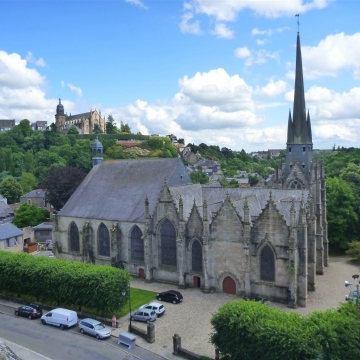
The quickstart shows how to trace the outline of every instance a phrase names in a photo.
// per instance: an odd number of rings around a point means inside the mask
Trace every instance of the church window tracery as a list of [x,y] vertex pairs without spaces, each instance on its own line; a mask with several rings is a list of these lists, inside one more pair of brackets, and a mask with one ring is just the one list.
[[177,265],[176,246],[176,232],[174,227],[172,223],[167,219],[161,225],[160,235],[161,239],[160,241],[161,247],[161,261],[162,265],[170,265],[175,266]]
[[107,227],[102,223],[101,223],[98,230],[98,253],[101,257],[102,256],[110,257],[110,240],[109,231]]
[[79,252],[80,250],[80,246],[79,231],[77,225],[73,222],[71,222],[69,229],[69,239],[70,251],[75,252]]
[[142,238],[143,234],[140,228],[136,225],[135,225],[132,230],[131,232],[130,239],[131,259],[133,260],[140,261],[144,261],[144,242]]
[[200,242],[197,240],[195,240],[192,245],[192,270],[196,272],[202,272],[202,248]]
[[260,280],[267,281],[275,281],[275,258],[274,253],[272,249],[269,245],[265,245],[262,249],[260,255]]

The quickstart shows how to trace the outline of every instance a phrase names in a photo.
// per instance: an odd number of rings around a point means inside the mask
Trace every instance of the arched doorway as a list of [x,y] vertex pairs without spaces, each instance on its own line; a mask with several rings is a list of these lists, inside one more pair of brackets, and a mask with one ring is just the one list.
[[201,280],[199,276],[194,276],[193,279],[193,284],[194,288],[200,288],[201,284]]
[[223,286],[223,292],[225,293],[232,294],[236,294],[236,284],[234,280],[229,276],[228,276],[224,278],[222,288]]

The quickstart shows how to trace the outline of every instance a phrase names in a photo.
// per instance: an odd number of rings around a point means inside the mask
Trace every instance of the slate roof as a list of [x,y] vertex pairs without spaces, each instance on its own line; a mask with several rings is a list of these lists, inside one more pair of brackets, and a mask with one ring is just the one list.
[[91,116],[91,112],[85,112],[87,113],[83,113],[69,116],[66,117],[66,121],[70,120],[83,119],[81,118],[89,119]]
[[34,230],[52,230],[53,226],[51,223],[42,223],[37,225],[32,228]]
[[45,190],[41,189],[37,189],[21,196],[21,198],[44,198],[45,196]]
[[12,216],[14,216],[14,212],[9,205],[1,201],[0,202],[0,218],[4,218]]
[[138,159],[134,160],[130,159],[103,162],[93,168],[68,201],[59,213],[59,216],[87,218],[121,221],[138,222],[145,221],[145,206],[144,202],[147,194],[149,201],[150,213],[153,213],[161,190],[166,179],[169,186],[191,184],[191,180],[181,159],[177,158],[167,158],[163,159]]
[[14,237],[21,235],[25,234],[24,233],[23,231],[12,224],[10,223],[6,223],[4,224],[0,224],[0,240],[5,240],[9,238]]

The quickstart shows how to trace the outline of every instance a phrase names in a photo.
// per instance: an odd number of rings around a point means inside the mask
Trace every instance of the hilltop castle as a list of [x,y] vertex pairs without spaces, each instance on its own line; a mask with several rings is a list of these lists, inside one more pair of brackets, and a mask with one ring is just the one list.
[[93,148],[94,167],[63,208],[55,217],[54,236],[58,257],[92,263],[112,265],[126,269],[133,275],[152,281],[168,282],[181,287],[195,287],[205,292],[214,291],[231,293],[249,297],[261,296],[273,301],[283,302],[292,307],[306,306],[308,291],[315,291],[316,274],[323,274],[328,258],[325,181],[324,167],[314,162],[310,118],[305,112],[305,103],[300,41],[299,33],[297,39],[296,72],[293,117],[289,114],[285,164],[277,171],[275,188],[226,188],[209,185],[192,184],[185,167],[180,159],[148,159],[102,162],[102,147],[99,141],[95,142]]

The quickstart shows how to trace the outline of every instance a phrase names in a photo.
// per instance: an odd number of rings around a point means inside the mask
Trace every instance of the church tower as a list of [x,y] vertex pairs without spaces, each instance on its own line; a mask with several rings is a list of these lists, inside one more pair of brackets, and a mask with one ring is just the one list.
[[55,117],[55,123],[57,127],[59,130],[64,128],[65,124],[66,116],[64,112],[64,107],[62,103],[61,105],[61,100],[59,97],[59,104],[57,105]]
[[309,184],[311,175],[311,167],[313,155],[313,148],[311,127],[309,111],[306,115],[302,62],[300,40],[300,36],[298,32],[297,37],[296,60],[295,84],[293,111],[293,115],[289,110],[288,127],[286,153],[286,158],[284,166],[282,170],[282,182],[284,188],[291,188],[300,189],[309,188]]

